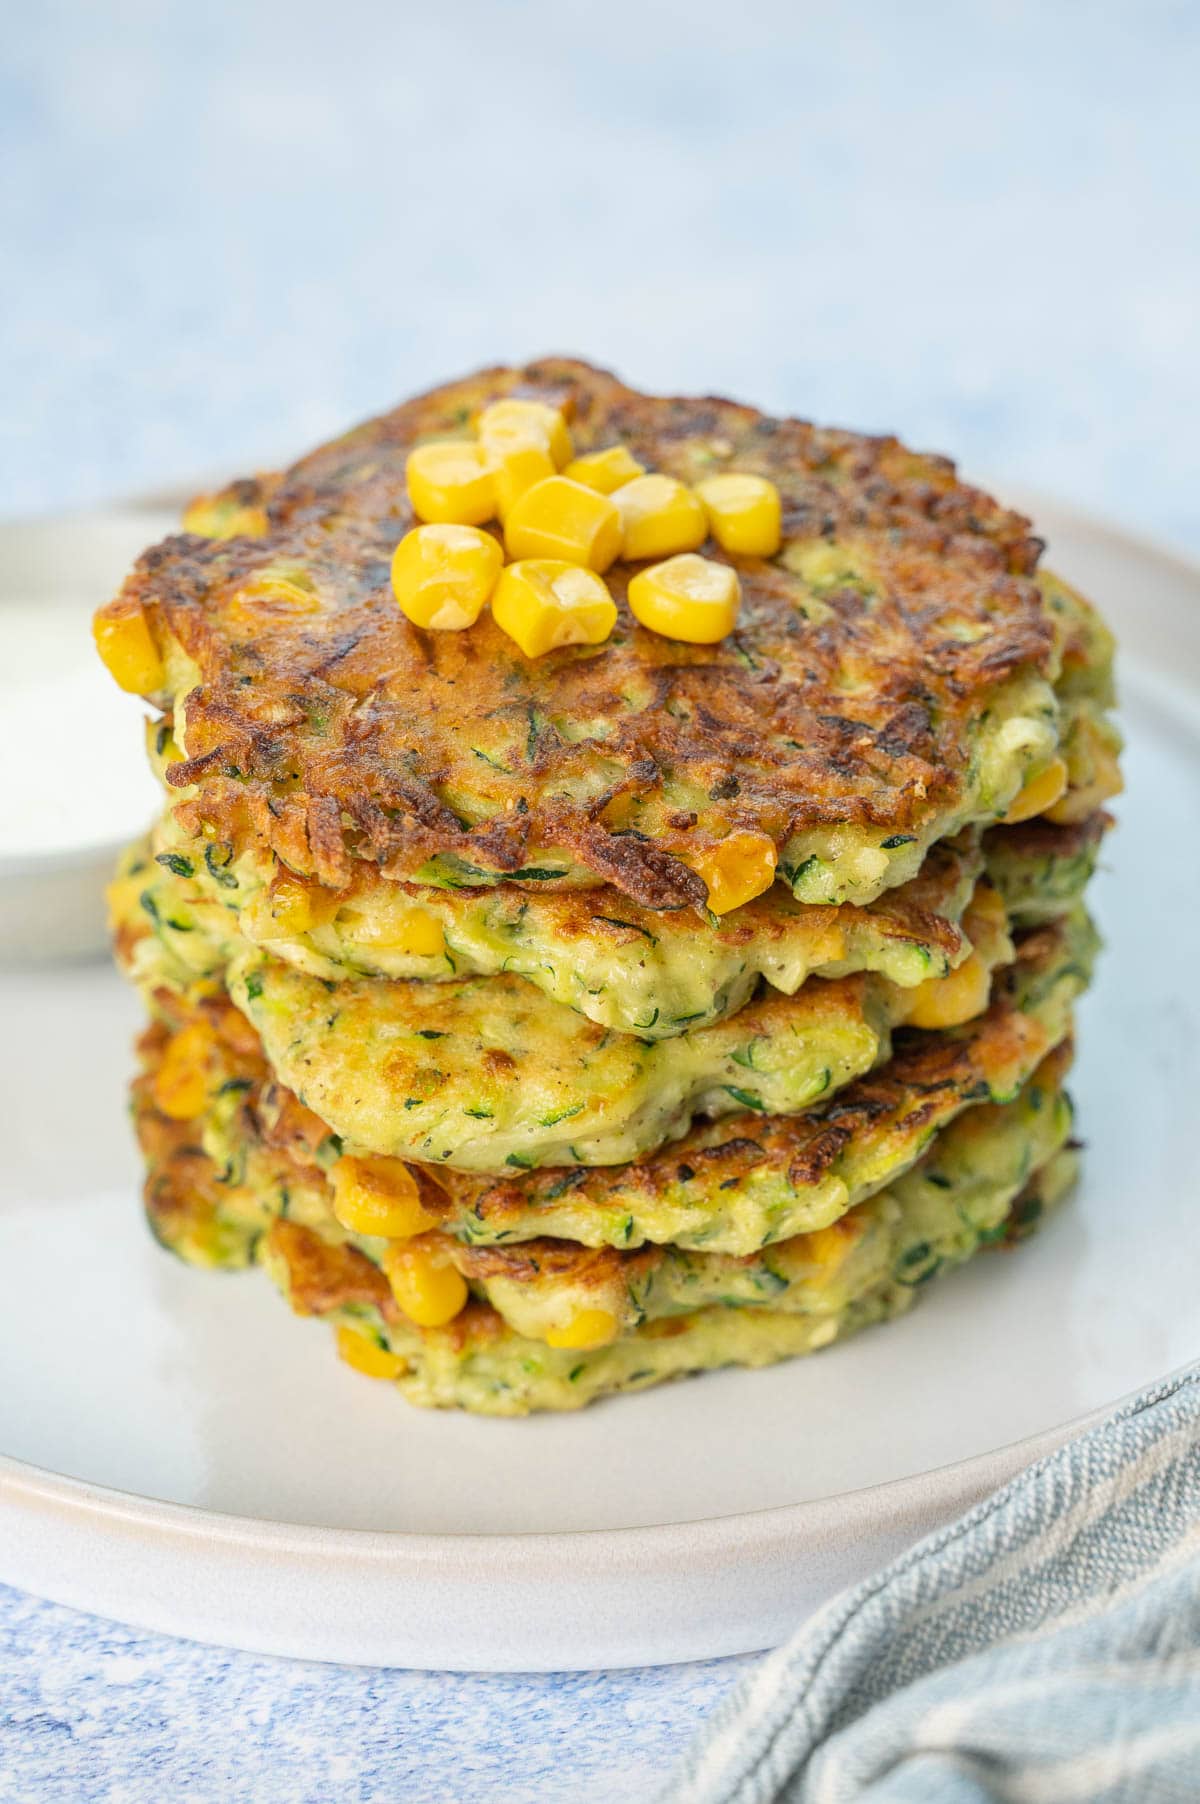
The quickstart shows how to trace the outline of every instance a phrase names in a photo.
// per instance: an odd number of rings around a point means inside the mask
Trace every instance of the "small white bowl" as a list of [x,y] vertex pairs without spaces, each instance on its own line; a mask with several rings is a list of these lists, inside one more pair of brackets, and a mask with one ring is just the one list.
[[118,692],[94,651],[90,623],[91,612],[115,591],[142,548],[176,527],[178,516],[162,510],[115,510],[0,524],[0,883],[0,962],[9,964],[97,954],[107,945],[103,890],[120,847],[144,828],[157,808],[156,786],[146,764],[141,726],[146,704]]

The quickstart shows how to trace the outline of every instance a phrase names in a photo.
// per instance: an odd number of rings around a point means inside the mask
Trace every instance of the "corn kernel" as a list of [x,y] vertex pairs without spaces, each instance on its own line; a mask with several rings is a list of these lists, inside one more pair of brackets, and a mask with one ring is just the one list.
[[276,878],[270,892],[269,903],[271,919],[284,932],[290,934],[306,933],[330,920],[339,907],[339,898],[315,885],[310,885],[290,876]]
[[550,651],[577,644],[600,644],[610,636],[618,611],[601,576],[574,563],[551,559],[527,559],[505,566],[493,597],[492,612],[495,623],[515,641],[526,656],[533,659]]
[[594,1350],[609,1344],[616,1339],[619,1325],[616,1317],[606,1309],[586,1308],[579,1311],[567,1322],[561,1326],[547,1328],[545,1335],[546,1344],[553,1348],[576,1350]]
[[714,476],[698,483],[695,490],[705,509],[712,534],[726,552],[736,555],[770,558],[776,556],[781,544],[781,502],[779,492],[774,483],[757,475],[729,472]]
[[442,925],[431,912],[422,908],[416,908],[406,915],[391,943],[400,954],[417,957],[432,957],[442,955],[445,951],[445,940]]
[[661,558],[693,550],[703,542],[708,533],[707,515],[697,496],[681,482],[666,475],[650,474],[635,478],[614,492],[613,499],[620,513],[622,533],[621,556],[630,560]]
[[397,546],[391,564],[391,579],[394,596],[404,615],[418,627],[435,630],[462,630],[474,624],[494,587],[504,561],[501,547],[493,536],[474,526],[445,523],[422,525],[407,533]]
[[270,528],[266,509],[258,505],[243,505],[228,497],[217,494],[197,497],[185,508],[182,523],[185,532],[213,539],[225,539],[237,536],[264,537]]
[[[836,964],[847,957],[847,937],[845,929],[837,923],[835,910],[835,918],[831,924],[816,934],[809,957],[810,966]],[[816,912],[810,908],[805,914]]]
[[535,484],[555,475],[555,466],[544,437],[533,436],[518,427],[505,431],[493,430],[480,441],[494,478],[497,512],[501,521],[505,521],[519,497]]
[[213,1035],[206,1022],[194,1021],[174,1035],[168,1045],[153,1082],[154,1099],[159,1110],[173,1120],[191,1121],[203,1113],[208,1099],[208,1062],[213,1044]]
[[1041,814],[1060,801],[1067,787],[1067,768],[1063,759],[1055,758],[1044,770],[1028,780],[1001,818],[1004,824],[1016,824]]
[[165,677],[163,663],[143,611],[139,607],[114,614],[103,610],[94,617],[93,634],[100,657],[121,689],[131,693],[150,695],[163,688]]
[[765,835],[749,831],[734,831],[718,845],[695,855],[687,860],[708,884],[708,908],[717,915],[724,915],[770,888],[775,878],[777,854],[774,842]]
[[409,455],[406,466],[406,483],[410,501],[417,518],[427,522],[479,526],[494,517],[496,509],[495,484],[483,447],[471,441],[434,441],[415,448]]
[[942,1029],[960,1025],[975,1018],[988,1007],[991,985],[990,974],[986,964],[977,952],[972,952],[964,962],[946,976],[927,980],[911,992],[904,1018],[911,1025],[925,1029]]
[[844,1217],[818,1230],[811,1231],[803,1236],[803,1246],[806,1256],[827,1274],[842,1264],[860,1236],[858,1227]]
[[567,465],[562,473],[568,478],[607,495],[646,472],[623,444],[579,456]]
[[442,1326],[458,1315],[467,1301],[468,1289],[464,1279],[452,1263],[448,1251],[438,1236],[427,1236],[422,1239],[389,1247],[382,1260],[396,1302],[408,1318],[422,1328]]
[[568,426],[561,410],[547,403],[514,398],[496,402],[481,410],[475,421],[476,429],[482,441],[497,433],[517,432],[527,437],[532,436],[543,441],[556,467],[560,469],[571,459],[573,447]]
[[642,625],[665,636],[694,644],[713,644],[724,638],[734,627],[740,602],[740,585],[736,572],[730,567],[688,552],[651,566],[635,575],[628,584],[627,598],[632,613]]
[[447,950],[442,925],[428,909],[413,905],[404,895],[373,908],[360,908],[352,899],[340,909],[339,925],[352,943],[412,957],[429,958],[445,956]]
[[421,1202],[419,1187],[406,1165],[398,1159],[357,1157],[344,1154],[333,1167],[331,1177],[334,1193],[333,1211],[338,1222],[350,1232],[396,1239],[405,1239],[425,1232],[437,1224],[437,1217],[425,1209]]
[[614,502],[593,490],[558,475],[536,484],[517,499],[505,524],[505,542],[510,559],[556,559],[604,573],[621,549],[621,520]]
[[286,933],[305,933],[313,926],[313,920],[306,885],[295,879],[285,878],[277,881],[273,887],[270,898],[270,913],[272,921]]
[[340,1323],[336,1330],[336,1344],[339,1357],[354,1370],[366,1376],[378,1379],[394,1380],[406,1370],[406,1361],[400,1356],[381,1346],[367,1334]]

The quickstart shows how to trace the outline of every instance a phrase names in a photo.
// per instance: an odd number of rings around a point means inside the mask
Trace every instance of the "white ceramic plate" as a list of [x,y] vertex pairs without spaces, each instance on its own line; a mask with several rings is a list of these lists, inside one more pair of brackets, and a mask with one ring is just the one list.
[[5,1141],[0,1214],[0,1578],[73,1605],[178,1634],[306,1657],[435,1668],[548,1669],[669,1661],[769,1646],[826,1596],[971,1502],[1088,1414],[1200,1354],[1197,1134],[1200,1028],[1190,944],[1200,880],[1200,574],[1164,554],[1042,504],[1033,506],[1055,566],[1095,595],[1123,635],[1129,790],[1094,900],[1109,946],[1084,1012],[1075,1089],[1088,1146],[1082,1190],[1040,1235],[1012,1257],[988,1257],[931,1288],[913,1315],[808,1360],[758,1373],[727,1372],[565,1416],[506,1422],[420,1413],[337,1363],[326,1330],[288,1315],[264,1277],[192,1273],[157,1250],[142,1225],[123,1099],[136,1004],[105,968],[28,972],[0,980]]

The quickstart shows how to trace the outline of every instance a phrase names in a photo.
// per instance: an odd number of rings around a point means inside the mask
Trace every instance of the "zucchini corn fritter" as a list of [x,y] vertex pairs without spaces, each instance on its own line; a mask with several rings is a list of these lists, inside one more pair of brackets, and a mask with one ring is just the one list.
[[1076,998],[1089,982],[1097,939],[1082,903],[1120,786],[1110,635],[1085,599],[1044,569],[1029,523],[960,482],[948,461],[720,401],[647,398],[580,362],[554,360],[475,375],[414,400],[277,474],[200,498],[96,618],[97,647],[117,682],[151,702],[147,753],[165,794],[161,819],[124,857],[110,892],[116,953],[150,1014],[132,1092],[150,1225],[163,1245],[197,1266],[266,1269],[297,1312],[329,1319],[342,1358],[418,1403],[506,1415],[561,1408],[725,1364],[759,1365],[815,1349],[907,1308],[924,1281],[986,1247],[1018,1241],[1069,1187],[1076,1164],[1066,1083]]

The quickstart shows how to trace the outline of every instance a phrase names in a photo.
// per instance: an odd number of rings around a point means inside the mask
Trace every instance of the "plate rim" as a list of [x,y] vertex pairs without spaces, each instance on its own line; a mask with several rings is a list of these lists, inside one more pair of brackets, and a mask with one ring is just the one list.
[[[1081,1417],[970,1458],[877,1484],[786,1505],[639,1527],[463,1534],[336,1528],[276,1522],[128,1493],[0,1455],[0,1516],[9,1528],[3,1580],[58,1605],[185,1640],[308,1662],[448,1672],[559,1672],[617,1670],[757,1653],[778,1645],[819,1607],[979,1505],[1029,1467],[1128,1402],[1136,1392]],[[628,1611],[629,1587],[636,1582],[641,1609]],[[689,1606],[679,1611],[679,1585],[686,1579]]]

